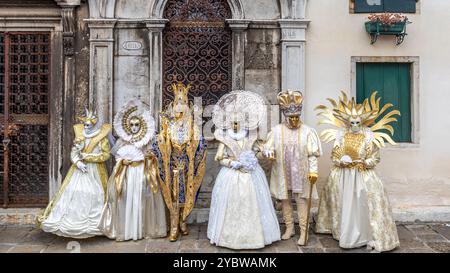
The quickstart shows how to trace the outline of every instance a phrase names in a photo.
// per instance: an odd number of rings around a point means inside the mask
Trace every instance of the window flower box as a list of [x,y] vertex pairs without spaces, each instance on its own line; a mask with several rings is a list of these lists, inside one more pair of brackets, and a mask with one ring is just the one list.
[[384,14],[374,14],[369,17],[369,21],[365,22],[365,27],[367,31],[371,38],[371,44],[374,44],[377,40],[378,36],[383,35],[391,35],[396,36],[396,44],[399,45],[404,41],[404,37],[407,35],[406,30],[406,26],[409,22],[407,17],[396,14],[382,13]]

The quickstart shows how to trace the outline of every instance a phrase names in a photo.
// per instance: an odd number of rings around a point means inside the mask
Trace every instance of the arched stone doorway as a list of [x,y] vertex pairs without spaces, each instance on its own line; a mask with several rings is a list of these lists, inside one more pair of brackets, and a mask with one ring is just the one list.
[[166,5],[163,17],[169,21],[163,31],[162,77],[163,83],[162,105],[167,105],[173,98],[171,83],[178,82],[192,85],[190,96],[191,101],[195,97],[202,97],[203,105],[213,105],[224,94],[232,90],[232,31],[226,24],[225,20],[232,18],[232,13],[226,0],[169,0]]

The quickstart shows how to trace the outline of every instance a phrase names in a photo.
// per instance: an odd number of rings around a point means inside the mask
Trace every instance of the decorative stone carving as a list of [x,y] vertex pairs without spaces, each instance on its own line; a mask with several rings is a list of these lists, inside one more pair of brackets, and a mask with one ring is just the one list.
[[281,15],[283,19],[301,19],[305,18],[306,8],[307,4],[307,0],[280,0],[281,11]]
[[61,10],[63,29],[63,45],[64,55],[67,56],[72,56],[74,53],[74,44],[75,30],[74,11],[74,7],[63,7]]
[[114,18],[114,16],[116,0],[89,0],[90,18]]

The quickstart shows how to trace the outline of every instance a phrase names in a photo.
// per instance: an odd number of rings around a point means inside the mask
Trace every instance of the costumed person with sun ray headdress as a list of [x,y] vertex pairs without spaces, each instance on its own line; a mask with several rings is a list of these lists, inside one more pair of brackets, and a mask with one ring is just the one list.
[[357,104],[354,98],[349,99],[343,91],[338,102],[332,99],[327,99],[332,103],[331,108],[320,104],[316,109],[320,111],[318,115],[321,119],[320,124],[331,124],[339,129],[327,129],[322,132],[321,136],[324,142],[334,141],[332,153],[332,161],[334,165],[321,195],[316,224],[316,233],[331,233],[342,248],[353,248],[365,246],[379,252],[391,250],[399,246],[399,241],[396,226],[392,216],[392,212],[384,186],[374,169],[380,161],[380,148],[384,146],[385,142],[395,145],[395,143],[387,132],[394,134],[394,130],[390,123],[396,121],[395,115],[401,115],[397,109],[384,114],[393,104],[387,104],[380,108],[380,98],[376,98],[377,92],[373,92],[370,98],[365,100],[361,104]]
[[119,138],[111,152],[115,155],[116,165],[108,182],[107,199],[99,226],[100,230],[108,237],[117,241],[134,240],[149,238],[165,237],[167,233],[165,206],[156,178],[157,172],[156,162],[149,148],[155,132],[155,123],[147,105],[137,99],[130,99],[114,117],[114,129]]
[[102,234],[98,228],[105,197],[106,184],[108,178],[105,163],[110,157],[110,145],[108,140],[108,136],[111,130],[111,124],[105,124],[99,127],[97,115],[91,106],[90,109],[86,109],[85,116],[77,118],[83,123],[74,125],[75,139],[71,151],[70,157],[72,164],[59,190],[52,199],[42,215],[37,218],[37,222],[44,231],[53,233],[60,236],[75,238],[86,238]]

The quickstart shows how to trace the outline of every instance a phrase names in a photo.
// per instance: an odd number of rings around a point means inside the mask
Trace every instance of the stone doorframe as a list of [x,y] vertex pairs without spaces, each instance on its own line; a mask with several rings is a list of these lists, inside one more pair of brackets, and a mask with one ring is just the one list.
[[61,17],[53,17],[38,18],[30,17],[5,17],[0,20],[1,24],[0,29],[1,32],[13,31],[22,32],[49,32],[51,41],[50,72],[50,84],[49,97],[52,98],[49,104],[49,139],[48,147],[49,167],[48,166],[49,195],[50,199],[58,189],[62,179],[61,172],[62,158],[62,143],[64,123],[62,116],[64,101],[64,86],[62,81],[63,75],[63,28],[61,24]]

